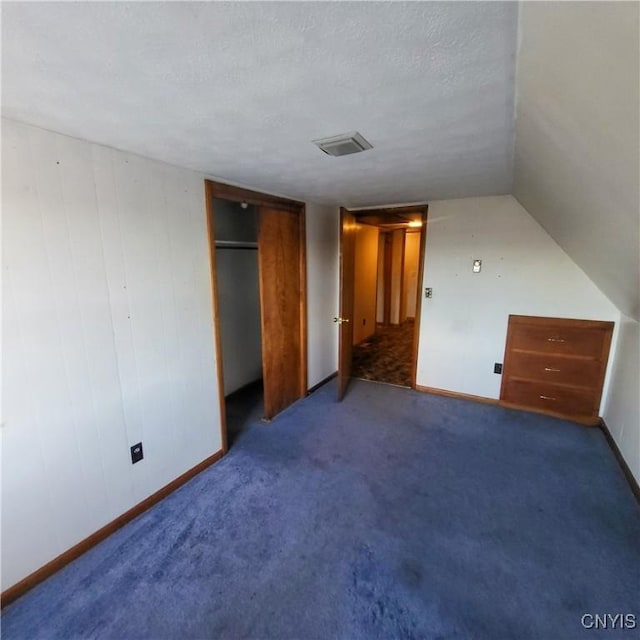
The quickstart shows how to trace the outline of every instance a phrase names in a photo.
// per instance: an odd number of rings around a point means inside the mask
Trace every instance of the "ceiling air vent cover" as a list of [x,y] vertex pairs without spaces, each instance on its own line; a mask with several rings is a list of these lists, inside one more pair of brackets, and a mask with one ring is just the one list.
[[372,146],[362,135],[357,132],[349,133],[313,141],[323,152],[331,156],[341,156],[361,152],[372,148]]

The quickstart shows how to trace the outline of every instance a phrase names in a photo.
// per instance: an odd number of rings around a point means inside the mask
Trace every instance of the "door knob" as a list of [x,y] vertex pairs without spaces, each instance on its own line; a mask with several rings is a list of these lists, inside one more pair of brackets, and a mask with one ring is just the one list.
[[338,317],[334,317],[333,322],[338,324],[347,323],[349,322],[349,319],[345,318]]

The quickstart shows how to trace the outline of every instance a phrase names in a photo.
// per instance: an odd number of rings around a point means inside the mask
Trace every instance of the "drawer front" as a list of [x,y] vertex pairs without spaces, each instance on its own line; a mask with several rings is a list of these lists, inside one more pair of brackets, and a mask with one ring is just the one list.
[[542,355],[513,352],[509,355],[508,370],[504,372],[510,376],[544,382],[568,384],[591,388],[598,388],[601,380],[601,362],[597,360],[586,360],[567,357],[560,357],[554,354]]
[[523,381],[510,379],[506,383],[502,400],[511,403],[527,407],[551,411],[571,416],[593,416],[597,415],[599,399],[599,394],[592,391],[561,386],[545,383]]
[[529,325],[524,324],[511,327],[511,337],[510,348],[514,349],[547,353],[554,353],[572,355],[578,355],[597,358],[601,358],[605,332],[597,329],[587,329],[572,327]]

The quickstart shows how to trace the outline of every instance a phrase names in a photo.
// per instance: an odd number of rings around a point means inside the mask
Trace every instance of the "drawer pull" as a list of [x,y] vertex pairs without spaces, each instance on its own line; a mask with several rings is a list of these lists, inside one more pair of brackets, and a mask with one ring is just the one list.
[[547,400],[556,401],[556,398],[548,396],[543,395],[539,395],[540,399]]
[[553,342],[564,343],[565,341],[565,339],[552,337],[550,337],[546,339],[549,342]]
[[560,372],[561,370],[556,368],[544,367],[544,371],[547,372]]

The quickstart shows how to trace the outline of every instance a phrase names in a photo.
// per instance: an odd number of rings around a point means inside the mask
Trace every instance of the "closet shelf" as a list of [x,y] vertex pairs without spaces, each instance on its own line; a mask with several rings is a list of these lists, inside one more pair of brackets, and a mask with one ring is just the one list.
[[247,249],[258,250],[258,242],[241,241],[217,240],[215,244],[216,249]]

